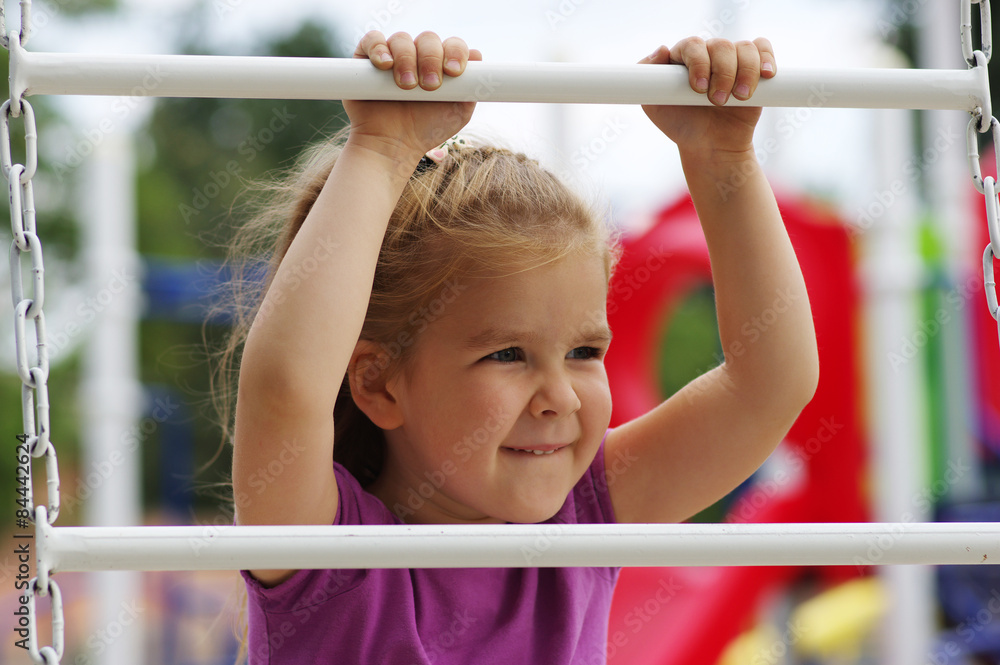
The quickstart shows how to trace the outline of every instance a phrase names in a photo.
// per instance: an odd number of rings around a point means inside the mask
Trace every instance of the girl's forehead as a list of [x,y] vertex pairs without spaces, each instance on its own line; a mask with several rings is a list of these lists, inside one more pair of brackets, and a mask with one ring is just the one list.
[[520,331],[526,334],[534,331],[601,326],[606,327],[606,307],[607,287],[602,264],[599,258],[566,257],[553,263],[510,274],[487,278],[457,279],[451,291],[457,294],[452,302],[442,307],[439,329],[443,332],[467,335],[469,330],[482,331]]

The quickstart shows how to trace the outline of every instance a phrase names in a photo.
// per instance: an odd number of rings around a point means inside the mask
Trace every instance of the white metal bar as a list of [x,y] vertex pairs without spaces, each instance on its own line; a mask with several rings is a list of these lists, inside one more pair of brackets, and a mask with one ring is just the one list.
[[[345,58],[291,58],[232,56],[164,55],[103,55],[29,52],[12,42],[11,57],[11,83],[14,99],[23,94],[265,98],[272,99],[376,99],[385,100],[707,105],[707,98],[691,91],[684,67],[617,64],[471,62],[462,77],[446,79],[439,91],[398,89],[389,73],[376,70],[368,61]],[[985,67],[961,70],[861,69],[795,69],[783,66],[775,79],[762,82],[750,104],[734,100],[729,103],[760,106],[974,110],[978,106],[989,108],[989,93]]]
[[519,567],[642,566],[977,564],[1000,562],[1000,523],[832,523],[828,524],[795,524],[451,525],[377,526],[71,527],[40,526],[39,557],[50,563],[52,571],[135,570],[225,570],[248,569]]

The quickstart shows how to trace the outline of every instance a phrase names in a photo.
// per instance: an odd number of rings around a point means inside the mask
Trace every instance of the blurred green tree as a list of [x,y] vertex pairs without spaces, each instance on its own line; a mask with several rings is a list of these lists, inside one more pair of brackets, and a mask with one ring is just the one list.
[[[138,178],[139,251],[147,258],[183,263],[200,262],[211,272],[233,230],[240,225],[241,201],[248,184],[290,165],[305,146],[341,129],[346,119],[340,101],[180,98],[158,100],[144,132],[143,163]],[[141,324],[141,379],[144,384],[173,386],[190,408],[195,467],[200,467],[215,455],[220,437],[209,400],[209,373],[200,324],[148,316]],[[257,54],[284,57],[340,57],[330,28],[307,20],[291,32],[265,43]],[[156,432],[144,444],[144,500],[150,508],[161,493],[159,467],[161,439]],[[182,45],[179,52],[211,55],[212,51],[202,35],[194,35],[194,40]],[[228,450],[200,483],[223,480],[228,472]],[[204,333],[209,346],[219,342],[227,330],[224,322],[207,326]],[[215,499],[198,495],[199,502],[204,506]]]

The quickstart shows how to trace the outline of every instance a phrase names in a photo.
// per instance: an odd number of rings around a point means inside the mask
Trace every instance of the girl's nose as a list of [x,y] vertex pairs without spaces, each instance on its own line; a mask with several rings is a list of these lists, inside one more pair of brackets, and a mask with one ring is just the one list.
[[529,405],[532,415],[539,417],[557,417],[569,415],[580,409],[581,403],[569,377],[563,372],[555,371],[546,374],[535,392]]

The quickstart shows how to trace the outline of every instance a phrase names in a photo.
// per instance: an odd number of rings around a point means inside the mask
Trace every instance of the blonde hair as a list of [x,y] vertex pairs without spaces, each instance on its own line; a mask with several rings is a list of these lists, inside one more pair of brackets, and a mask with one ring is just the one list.
[[[602,257],[608,280],[618,256],[616,236],[597,210],[526,154],[481,144],[452,145],[442,162],[418,169],[407,183],[390,218],[375,272],[373,288],[360,338],[378,342],[388,360],[378,369],[389,374],[401,368],[415,347],[414,341],[432,318],[427,308],[459,279],[507,274],[543,265],[575,252],[589,252]],[[229,246],[232,331],[217,355],[212,392],[221,421],[224,442],[231,438],[239,352],[274,274],[322,188],[346,141],[346,130],[328,141],[309,148],[286,177],[261,188],[268,200],[238,232]],[[384,457],[384,435],[354,404],[345,378],[334,408],[335,436],[334,455],[364,486],[377,479]],[[269,251],[265,278],[260,280],[259,252]]]
[[[441,162],[420,167],[409,179],[390,218],[378,260],[361,338],[376,342],[385,353],[385,362],[376,369],[386,376],[404,367],[421,332],[435,317],[434,301],[461,279],[508,274],[540,266],[575,252],[589,252],[602,258],[608,281],[618,257],[617,237],[594,206],[587,203],[533,159],[507,149],[469,142],[451,147]],[[258,187],[260,202],[255,214],[235,233],[226,258],[232,274],[225,310],[232,322],[231,333],[215,354],[211,391],[222,429],[224,446],[232,437],[239,358],[252,322],[284,256],[318,196],[346,142],[347,129],[306,151],[285,177]],[[377,479],[385,459],[384,433],[355,405],[345,376],[333,410],[335,427],[334,456],[364,487]],[[245,624],[237,629],[242,635],[241,660],[246,654]],[[263,252],[269,256],[265,270],[258,258]]]

